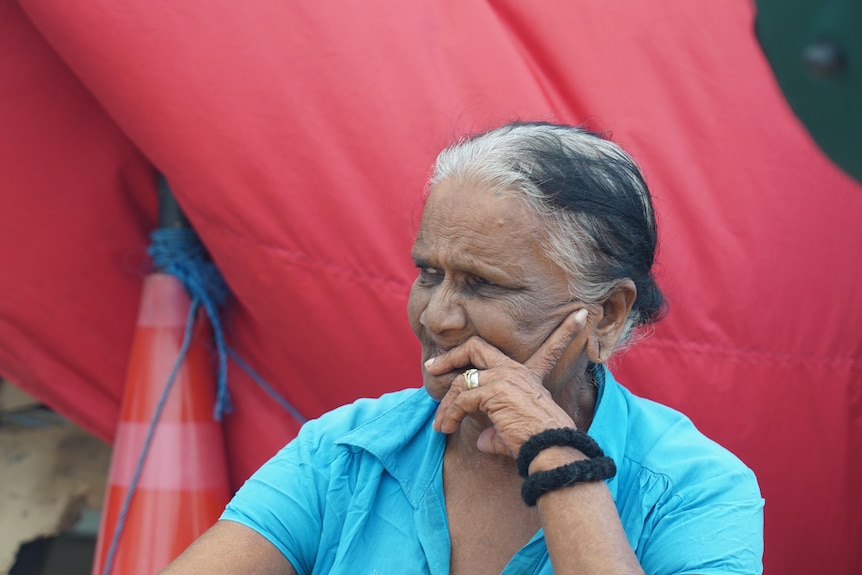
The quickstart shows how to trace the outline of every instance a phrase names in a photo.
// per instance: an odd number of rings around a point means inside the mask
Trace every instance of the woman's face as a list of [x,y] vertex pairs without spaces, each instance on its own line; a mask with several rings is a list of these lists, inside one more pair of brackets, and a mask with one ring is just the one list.
[[[544,256],[540,247],[544,240],[541,221],[516,198],[496,196],[485,187],[472,184],[459,184],[443,181],[432,190],[426,204],[412,253],[419,275],[411,288],[408,309],[411,326],[421,343],[423,362],[463,343],[476,334],[516,361],[525,362],[565,318],[584,304],[571,301],[564,272]],[[544,384],[553,392],[560,382],[570,379],[574,364],[572,357],[582,355],[584,340],[578,337]],[[430,395],[438,399],[443,397],[454,379],[470,365],[441,376],[431,376],[423,368],[424,384]]]

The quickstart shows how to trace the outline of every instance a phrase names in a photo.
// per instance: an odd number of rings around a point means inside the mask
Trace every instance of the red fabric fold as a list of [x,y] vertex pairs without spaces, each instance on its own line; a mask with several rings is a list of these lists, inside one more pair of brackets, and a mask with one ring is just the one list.
[[[0,5],[0,247],[0,373],[108,441],[114,433],[142,279],[147,271],[146,235],[155,224],[155,171],[162,171],[235,294],[226,319],[229,343],[283,395],[310,418],[354,398],[419,384],[418,348],[406,322],[406,296],[413,274],[409,251],[423,185],[436,152],[456,136],[518,118],[580,122],[608,132],[637,158],[654,193],[661,226],[661,282],[671,301],[671,313],[650,338],[617,360],[616,373],[634,391],[679,408],[756,470],[766,498],[766,572],[859,572],[862,505],[853,490],[862,480],[862,360],[860,270],[862,190],[824,159],[784,103],[752,35],[752,6],[741,0],[725,4],[558,1],[337,2],[240,4],[227,2],[1,0]],[[227,420],[227,441],[235,486],[295,433],[299,426],[235,365],[229,375],[236,411]]]

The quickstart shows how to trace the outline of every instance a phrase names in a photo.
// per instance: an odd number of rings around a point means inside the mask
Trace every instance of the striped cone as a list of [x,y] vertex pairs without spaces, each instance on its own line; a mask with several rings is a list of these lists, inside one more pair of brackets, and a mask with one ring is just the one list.
[[178,370],[154,432],[116,543],[111,545],[122,514],[123,502],[132,485],[153,416],[178,357],[185,332],[190,303],[182,283],[171,275],[153,273],[145,282],[116,438],[92,575],[151,575],[163,568],[218,519],[230,496],[230,491],[221,424],[213,419],[215,381],[208,342],[208,331],[200,313],[184,363]]

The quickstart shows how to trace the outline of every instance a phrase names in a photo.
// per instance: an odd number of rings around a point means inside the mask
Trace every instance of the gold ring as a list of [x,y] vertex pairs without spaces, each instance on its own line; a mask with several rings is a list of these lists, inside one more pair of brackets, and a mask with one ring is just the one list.
[[479,387],[479,370],[475,369],[467,369],[463,374],[466,384],[466,389],[471,390]]

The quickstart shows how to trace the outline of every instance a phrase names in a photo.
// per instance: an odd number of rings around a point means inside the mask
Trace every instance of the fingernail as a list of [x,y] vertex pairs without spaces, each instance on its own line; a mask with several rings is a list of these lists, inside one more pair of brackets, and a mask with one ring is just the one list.
[[588,314],[588,310],[586,309],[582,309],[575,313],[575,318],[578,323],[583,325],[587,322],[586,321]]
[[434,362],[436,358],[434,357],[432,357],[430,358],[424,362],[424,366],[427,368],[431,366]]

